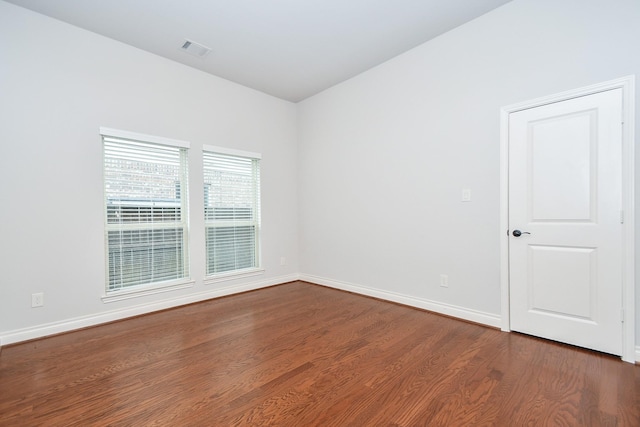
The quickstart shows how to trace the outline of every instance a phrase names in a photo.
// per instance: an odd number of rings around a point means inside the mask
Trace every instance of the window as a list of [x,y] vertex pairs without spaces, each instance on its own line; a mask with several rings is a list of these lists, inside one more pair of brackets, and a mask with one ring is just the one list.
[[259,229],[260,225],[259,204],[259,164],[260,154],[250,153],[205,146],[203,155],[206,247],[206,272],[207,276],[248,272],[259,268]]
[[188,259],[187,196],[187,153],[188,143],[101,128],[104,154],[105,223],[107,262],[107,294],[125,290],[133,290],[154,285],[158,287],[181,283],[189,276]]

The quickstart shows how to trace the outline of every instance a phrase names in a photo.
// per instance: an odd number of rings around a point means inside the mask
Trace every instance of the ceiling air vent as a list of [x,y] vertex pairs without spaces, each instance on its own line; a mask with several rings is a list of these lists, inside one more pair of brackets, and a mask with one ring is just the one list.
[[208,54],[211,50],[210,48],[203,45],[187,39],[185,41],[181,47],[181,50],[194,56],[201,58]]

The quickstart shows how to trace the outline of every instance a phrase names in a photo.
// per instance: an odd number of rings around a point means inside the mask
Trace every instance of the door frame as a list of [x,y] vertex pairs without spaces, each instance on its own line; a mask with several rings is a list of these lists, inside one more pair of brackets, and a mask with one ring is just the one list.
[[623,105],[622,112],[623,118],[622,141],[622,205],[624,220],[622,227],[622,317],[624,321],[622,325],[623,337],[622,360],[632,363],[640,362],[640,349],[636,355],[635,340],[635,219],[634,184],[635,170],[634,134],[635,124],[634,118],[635,75],[625,77],[552,95],[502,107],[500,111],[500,206],[501,310],[501,330],[511,332],[510,325],[509,236],[508,232],[509,224],[509,115],[515,112],[614,89],[622,89]]

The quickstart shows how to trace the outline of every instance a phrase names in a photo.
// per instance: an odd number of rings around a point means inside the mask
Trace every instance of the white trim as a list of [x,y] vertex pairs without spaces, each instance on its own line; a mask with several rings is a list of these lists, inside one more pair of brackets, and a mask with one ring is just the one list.
[[298,280],[299,276],[295,274],[258,281],[229,286],[222,288],[212,289],[202,292],[139,305],[122,309],[109,311],[94,315],[83,316],[56,322],[5,332],[0,337],[1,345],[6,345],[66,332],[145,314],[220,297],[267,287]]
[[149,135],[127,131],[103,127],[99,127],[99,131],[100,135],[105,136],[125,139],[158,144],[173,146],[190,149],[190,142],[157,136]]
[[393,292],[385,291],[364,286],[320,277],[306,274],[301,274],[299,280],[337,289],[355,293],[426,310],[445,315],[500,329],[500,316],[493,314],[444,303],[411,296]]
[[640,364],[640,346],[637,346],[635,349],[635,362],[639,364]]
[[221,273],[213,275],[207,276],[204,278],[203,282],[205,285],[209,285],[215,283],[237,279],[255,276],[264,274],[265,270],[264,268],[250,268],[252,269],[239,270],[235,270],[231,272],[227,273]]
[[236,156],[249,158],[256,159],[261,159],[262,157],[261,153],[258,153],[228,148],[209,145],[203,145],[203,151]]
[[633,89],[635,75],[629,75],[621,78],[600,83],[589,86],[566,91],[551,95],[541,97],[519,103],[509,105],[501,108],[501,111],[505,111],[511,113],[563,101],[598,93],[620,88],[626,93],[626,88]]
[[134,289],[126,289],[119,291],[114,291],[101,297],[104,303],[108,303],[145,296],[157,294],[182,289],[193,287],[196,282],[192,280],[182,281],[176,283],[172,283],[154,286],[132,287]]
[[621,89],[623,94],[623,179],[623,208],[625,212],[625,221],[623,225],[623,304],[626,320],[623,324],[623,339],[622,360],[633,363],[638,359],[635,343],[635,237],[635,208],[634,195],[635,169],[634,138],[635,75],[621,78],[516,104],[502,107],[500,113],[501,120],[500,129],[501,146],[500,163],[500,232],[501,280],[501,329],[510,332],[509,305],[509,241],[507,233],[508,227],[508,175],[508,148],[509,114],[526,109],[615,89]]
[[510,332],[510,319],[509,312],[510,308],[509,279],[509,240],[508,236],[509,222],[508,198],[509,190],[509,153],[508,148],[509,136],[509,113],[507,109],[503,108],[500,112],[500,220],[500,272],[501,294],[501,330]]

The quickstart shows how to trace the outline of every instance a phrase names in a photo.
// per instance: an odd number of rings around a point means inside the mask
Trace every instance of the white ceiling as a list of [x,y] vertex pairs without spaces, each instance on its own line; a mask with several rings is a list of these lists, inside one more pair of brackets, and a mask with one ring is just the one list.
[[[302,100],[377,65],[506,3],[511,0],[7,0],[7,1],[243,85],[294,102]],[[180,50],[186,38],[210,47],[212,51],[201,59]]]

